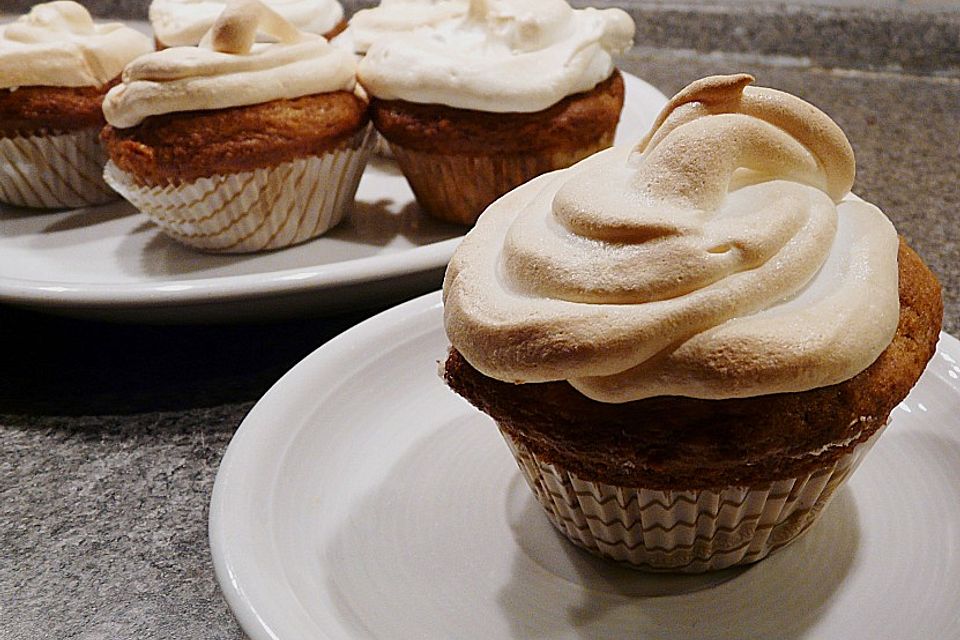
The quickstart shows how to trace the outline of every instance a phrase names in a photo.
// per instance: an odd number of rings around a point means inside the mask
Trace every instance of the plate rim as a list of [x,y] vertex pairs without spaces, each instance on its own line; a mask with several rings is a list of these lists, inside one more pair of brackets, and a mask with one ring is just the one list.
[[[166,306],[173,304],[201,304],[241,300],[252,296],[265,298],[382,281],[444,268],[463,235],[386,255],[371,256],[311,267],[302,267],[259,273],[186,280],[164,280],[145,285],[141,283],[107,284],[83,284],[28,280],[0,277],[0,303],[59,308],[77,308],[113,306],[128,308],[144,308]],[[225,280],[229,282],[227,287],[222,286]]]
[[[220,462],[211,495],[208,524],[208,537],[216,580],[229,607],[245,634],[252,640],[288,640],[276,635],[255,604],[242,590],[241,580],[237,580],[225,525],[230,487],[226,478],[235,473],[236,459],[246,453],[247,444],[270,430],[275,421],[271,419],[270,405],[284,399],[284,405],[289,398],[285,389],[310,371],[324,368],[344,357],[356,356],[358,345],[366,344],[372,339],[400,334],[421,322],[421,318],[442,308],[442,293],[437,290],[392,307],[352,327],[316,349],[291,368],[260,398],[240,423]],[[944,353],[960,362],[960,340],[941,330],[934,357]],[[295,424],[291,420],[283,424]]]
[[[230,275],[193,279],[166,279],[157,281],[113,284],[81,283],[6,277],[0,274],[0,302],[22,306],[61,309],[84,309],[107,308],[139,309],[236,301],[316,292],[366,283],[392,280],[444,268],[456,247],[469,229],[464,227],[463,233],[455,237],[383,255],[374,255],[325,264],[248,274]],[[646,96],[659,95],[665,105],[668,99],[660,90],[636,75],[622,71],[628,89]]]
[[209,504],[208,539],[216,580],[229,607],[244,633],[252,640],[285,640],[276,635],[234,577],[233,563],[229,556],[226,530],[221,524],[228,510],[226,496],[230,489],[225,478],[233,472],[234,459],[243,454],[247,441],[255,441],[262,432],[270,421],[268,405],[285,395],[284,387],[324,362],[355,354],[354,344],[393,331],[401,331],[435,309],[442,308],[441,291],[436,290],[390,308],[355,325],[314,350],[281,376],[253,406],[236,429],[218,466]]

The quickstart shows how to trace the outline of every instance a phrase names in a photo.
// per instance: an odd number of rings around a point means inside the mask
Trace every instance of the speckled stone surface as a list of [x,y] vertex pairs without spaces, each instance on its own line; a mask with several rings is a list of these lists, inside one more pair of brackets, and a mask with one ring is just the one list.
[[[734,7],[677,3],[667,5],[639,3],[628,8],[638,27],[635,41],[638,45],[662,49],[737,52],[797,59],[808,66],[913,72],[960,76],[960,5],[955,5],[952,10],[924,11],[892,7],[865,9],[796,5],[788,7],[761,3],[745,3]],[[618,6],[616,0],[607,0],[601,4]]]
[[234,431],[255,401],[287,370],[321,343],[369,315],[355,314],[329,319],[228,327],[147,327],[66,320],[0,306],[0,334],[8,345],[0,364],[0,639],[213,639],[242,637],[214,581],[206,532],[208,503],[218,463]]
[[36,638],[239,638],[236,622],[224,605],[213,578],[205,536],[206,498],[211,490],[217,464],[235,425],[251,404],[245,403],[167,413],[144,413],[133,416],[52,417],[0,416],[0,547],[0,597],[3,601],[0,637],[7,639]]
[[[947,73],[960,77],[960,3],[941,1],[916,2],[856,0],[806,0],[788,3],[760,0],[693,2],[676,1],[570,0],[576,6],[614,6],[626,8],[637,24],[637,43],[648,47],[695,50],[705,52],[721,51],[797,57],[815,66]],[[144,19],[150,0],[83,0],[84,5],[97,15]],[[34,0],[5,0],[0,13],[22,11],[34,4]],[[376,4],[376,0],[342,0],[347,12]]]
[[[232,434],[254,402],[286,370],[319,345],[369,314],[261,325],[168,328],[111,325],[50,317],[0,306],[0,333],[7,347],[0,361],[0,639],[238,638],[242,636],[215,583],[206,536],[208,502],[216,468]],[[881,207],[942,279],[946,300],[945,329],[960,333],[960,186],[960,81],[946,76],[834,71],[803,65],[802,60],[728,54],[697,56],[685,52],[639,49],[627,55],[622,66],[670,94],[694,78],[717,72],[751,70],[761,83],[794,92],[820,106],[839,122],[853,142],[860,163],[856,191]]]

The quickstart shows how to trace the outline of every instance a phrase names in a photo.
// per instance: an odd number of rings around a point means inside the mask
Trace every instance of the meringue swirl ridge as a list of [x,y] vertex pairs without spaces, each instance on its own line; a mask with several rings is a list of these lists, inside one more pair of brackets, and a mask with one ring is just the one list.
[[692,84],[668,103],[649,134],[634,149],[614,147],[567,170],[539,177],[489,207],[453,257],[445,279],[445,324],[452,343],[476,369],[493,378],[516,382],[566,380],[587,396],[603,402],[622,402],[659,395],[723,398],[805,390],[844,381],[868,367],[891,341],[898,323],[897,235],[884,214],[850,194],[856,169],[852,149],[839,127],[813,106],[784,92],[750,86],[750,75],[710,77]]
[[564,0],[470,0],[466,11],[448,19],[437,19],[412,30],[394,33],[372,44],[358,69],[359,81],[371,95],[383,100],[396,100],[497,113],[516,112],[530,113],[547,109],[567,96],[591,90],[614,72],[613,57],[632,46],[635,26],[628,14],[619,9],[574,9]]
[[[149,18],[159,41],[166,47],[196,45],[212,26],[227,4],[226,0],[153,0],[149,8]],[[343,18],[343,8],[337,0],[271,0],[267,4],[299,29],[316,34],[324,34],[334,29]]]
[[[197,47],[173,47],[138,58],[124,68],[121,83],[109,91],[102,105],[108,123],[119,128],[135,127],[147,117],[169,113],[229,108],[336,91],[354,90],[356,64],[352,55],[332,46],[321,36],[301,31],[278,13],[257,0],[236,0],[228,5]],[[262,32],[277,41],[266,43],[255,42]]]
[[10,89],[23,86],[98,87],[106,84],[118,76],[129,61],[153,49],[150,38],[118,22],[95,23],[88,11],[78,3],[67,0],[36,4],[29,12],[14,22],[0,27],[0,88]]

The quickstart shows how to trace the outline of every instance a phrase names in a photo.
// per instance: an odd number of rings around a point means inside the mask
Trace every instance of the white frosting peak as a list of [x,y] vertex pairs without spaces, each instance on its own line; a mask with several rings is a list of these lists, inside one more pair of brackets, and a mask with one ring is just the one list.
[[51,86],[68,87],[101,86],[118,76],[127,62],[153,49],[149,37],[119,23],[95,23],[86,9],[73,1],[57,1],[35,5],[30,12],[12,23],[0,27],[0,88],[10,88],[22,86]]
[[571,168],[542,176],[499,199],[485,212],[454,255],[445,277],[445,324],[452,343],[476,369],[493,378],[516,382],[568,381],[587,396],[603,402],[622,402],[659,395],[724,398],[806,390],[847,380],[869,366],[892,340],[899,319],[897,234],[881,211],[850,194],[855,168],[852,150],[842,132],[826,115],[802,100],[772,89],[746,87],[753,79],[745,75],[708,78],[693,84],[671,100],[646,138],[636,148],[618,147],[597,154]]
[[382,0],[379,6],[358,11],[350,19],[348,30],[339,37],[350,42],[352,49],[358,53],[365,53],[375,42],[425,26],[434,26],[445,21],[462,17],[466,14],[469,4],[468,0]]
[[545,109],[569,95],[589,90],[610,76],[614,68],[612,56],[626,50],[632,43],[634,24],[626,13],[618,9],[573,9],[563,0],[529,0],[522,3],[505,0],[471,0],[466,15],[458,19],[449,19],[375,42],[358,68],[360,81],[371,95],[384,99],[396,99],[492,112],[533,112]]
[[[140,58],[123,70],[123,83],[111,89],[104,101],[103,108],[107,123],[120,128],[135,126],[149,116],[175,112],[234,107],[354,88],[356,63],[350,54],[331,46],[323,37],[299,31],[279,14],[257,0],[236,0],[229,4],[197,47],[173,47]],[[277,41],[272,43],[255,43],[257,33],[266,33]]]
[[[159,42],[168,47],[197,45],[226,6],[226,0],[153,0],[149,9],[149,19]],[[337,0],[263,0],[266,4],[302,31],[323,35],[334,29],[343,20],[343,8]]]

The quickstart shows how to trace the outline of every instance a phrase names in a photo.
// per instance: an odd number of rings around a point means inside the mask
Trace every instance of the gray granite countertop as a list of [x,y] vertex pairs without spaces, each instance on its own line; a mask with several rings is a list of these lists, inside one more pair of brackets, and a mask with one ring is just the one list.
[[[319,345],[373,312],[272,324],[202,327],[115,325],[55,318],[0,305],[0,334],[9,348],[0,360],[0,638],[236,638],[242,636],[215,583],[207,543],[207,507],[218,462],[239,423],[262,393],[286,370]],[[859,158],[856,191],[883,209],[939,276],[946,292],[945,331],[960,332],[960,69],[957,66],[953,14],[942,14],[950,34],[929,25],[928,15],[913,25],[916,40],[949,49],[929,52],[923,59],[880,59],[869,51],[843,65],[836,48],[803,30],[780,50],[764,40],[766,30],[787,14],[784,8],[761,15],[744,10],[737,39],[724,50],[713,34],[714,24],[694,7],[686,21],[663,12],[660,26],[683,22],[683,26],[646,39],[622,60],[622,69],[643,77],[669,95],[691,80],[712,73],[743,70],[754,73],[760,85],[779,87],[813,101],[838,121],[847,133]],[[905,27],[889,21],[891,14],[850,10],[848,18],[867,34],[872,23],[882,34]],[[657,20],[657,11],[673,12],[650,2],[637,8],[647,20]],[[678,29],[704,41],[685,43],[676,40]],[[750,33],[764,44],[753,49],[749,45]]]

